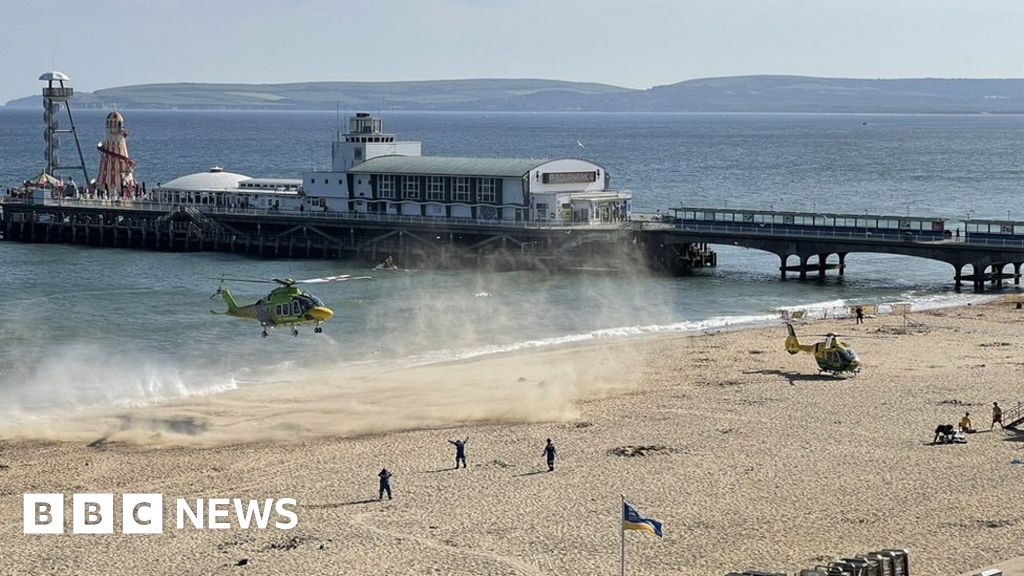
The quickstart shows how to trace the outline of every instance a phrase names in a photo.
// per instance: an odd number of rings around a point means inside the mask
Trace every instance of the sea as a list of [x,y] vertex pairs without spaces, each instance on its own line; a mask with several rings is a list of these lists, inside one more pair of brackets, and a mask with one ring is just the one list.
[[[578,342],[636,338],[779,322],[781,309],[804,309],[811,315],[839,315],[849,304],[911,302],[914,310],[979,301],[975,294],[952,292],[953,267],[939,262],[901,256],[850,253],[845,277],[814,281],[780,281],[776,256],[733,246],[717,246],[719,267],[678,278],[634,274],[449,271],[423,269],[376,272],[359,263],[331,260],[265,260],[219,253],[174,253],[0,242],[0,419],[37,418],[65,410],[154,403],[257,385],[301,386],[281,375],[305,366],[326,366],[340,374],[353,367],[413,365]],[[585,157],[606,167],[614,188],[632,190],[635,211],[657,213],[682,205],[853,213],[904,214],[962,219],[972,216],[1024,220],[1024,115],[965,115],[493,113],[383,112],[385,131],[407,140],[420,140],[427,155],[536,158]],[[251,176],[300,178],[302,171],[329,167],[330,143],[347,114],[332,112],[208,111],[123,111],[138,179],[152,185],[215,166]],[[225,307],[212,297],[220,276],[310,278],[340,274],[371,275],[372,279],[317,286],[311,290],[337,313],[322,335],[277,330],[264,340],[256,323],[210,314]],[[43,165],[42,111],[0,108],[0,187],[11,187],[40,172]],[[107,110],[76,110],[74,119],[90,176],[95,176]],[[230,286],[240,302],[259,299],[271,286],[240,284]],[[73,143],[65,137],[62,152],[66,164],[74,157]]]

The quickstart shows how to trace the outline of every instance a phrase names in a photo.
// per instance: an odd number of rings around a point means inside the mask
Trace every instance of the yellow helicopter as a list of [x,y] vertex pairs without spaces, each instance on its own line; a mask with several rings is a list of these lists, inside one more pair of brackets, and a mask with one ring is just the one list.
[[828,333],[823,341],[813,344],[800,344],[792,324],[787,323],[788,336],[784,343],[786,351],[794,355],[800,352],[812,354],[819,368],[819,373],[827,372],[835,376],[843,374],[858,374],[861,368],[861,363],[856,353],[834,333]]
[[[299,280],[275,278],[270,280],[220,277],[221,284],[211,298],[222,297],[229,308],[223,312],[211,311],[211,313],[259,321],[262,328],[262,336],[267,338],[269,328],[284,325],[291,327],[293,336],[298,336],[298,326],[310,323],[314,324],[314,333],[322,333],[324,323],[335,315],[318,297],[304,292],[298,288],[296,284],[307,284],[337,282],[371,278],[367,276],[339,275],[303,280]],[[280,285],[265,297],[252,304],[240,305],[235,301],[229,289],[223,286],[224,281],[262,283],[275,283]]]

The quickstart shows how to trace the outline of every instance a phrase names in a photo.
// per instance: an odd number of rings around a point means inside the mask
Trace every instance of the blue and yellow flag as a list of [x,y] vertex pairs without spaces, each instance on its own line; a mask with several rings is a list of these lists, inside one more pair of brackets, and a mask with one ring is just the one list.
[[663,538],[662,527],[662,523],[654,519],[643,517],[632,507],[623,500],[622,524],[624,530],[640,530],[649,532]]

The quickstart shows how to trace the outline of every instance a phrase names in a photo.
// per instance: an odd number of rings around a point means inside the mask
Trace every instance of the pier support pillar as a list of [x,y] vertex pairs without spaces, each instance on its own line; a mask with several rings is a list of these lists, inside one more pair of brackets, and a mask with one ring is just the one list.
[[806,280],[807,276],[807,271],[809,256],[804,256],[802,255],[798,257],[800,261],[799,278],[801,280]]
[[845,271],[845,258],[848,253],[838,253],[838,276],[843,278]]
[[780,279],[784,281],[787,279],[787,271],[788,255],[780,255]]
[[958,292],[962,289],[962,279],[963,275],[962,272],[963,266],[955,266],[954,281],[954,290]]
[[1013,263],[1014,269],[1014,276],[1013,280],[1015,285],[1019,285],[1021,277],[1021,263],[1018,262]]
[[823,281],[826,277],[827,262],[828,254],[817,254],[818,263],[817,261],[818,269],[818,278]]

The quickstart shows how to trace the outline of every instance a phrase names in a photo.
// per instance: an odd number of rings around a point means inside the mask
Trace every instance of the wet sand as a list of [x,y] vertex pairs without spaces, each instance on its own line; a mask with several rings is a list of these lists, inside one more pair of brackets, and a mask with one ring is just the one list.
[[[784,327],[543,350],[381,373],[314,371],[303,379],[155,406],[68,415],[57,422],[7,425],[0,447],[0,545],[0,574],[595,574],[619,570],[618,502],[621,493],[641,512],[664,522],[665,539],[627,532],[628,574],[706,575],[753,568],[795,571],[834,558],[881,548],[909,548],[914,575],[955,575],[1020,555],[1024,532],[1024,512],[1019,504],[1024,465],[1010,465],[1014,456],[1024,456],[1024,434],[988,430],[992,400],[1007,408],[1024,399],[1021,385],[1024,314],[1003,303],[915,314],[908,334],[897,317],[819,322],[798,327],[800,335],[841,331],[866,363],[862,373],[849,379],[818,376],[812,357],[783,352]],[[160,492],[166,496],[168,527],[163,535],[21,535],[23,492]],[[174,529],[174,497],[297,498],[298,526],[291,531]],[[957,422],[966,410],[982,430],[963,445],[930,446],[935,424]],[[393,472],[394,501],[378,502],[376,473],[383,465]],[[455,454],[446,439],[468,436],[468,470],[451,470]],[[557,468],[547,473],[542,450],[548,436],[558,447]]]

